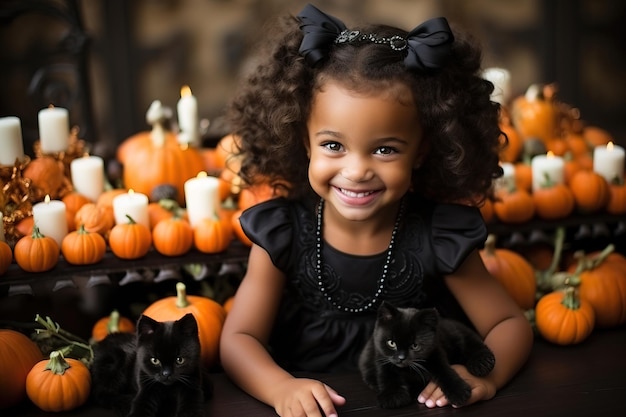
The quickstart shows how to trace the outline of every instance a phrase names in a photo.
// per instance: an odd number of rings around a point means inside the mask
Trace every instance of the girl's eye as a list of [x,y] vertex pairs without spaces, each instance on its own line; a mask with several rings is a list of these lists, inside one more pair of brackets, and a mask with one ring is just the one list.
[[411,345],[411,349],[414,351],[419,351],[421,350],[421,346],[419,344],[415,343]]
[[179,365],[181,365],[185,362],[185,358],[181,357],[177,357],[176,359],[176,363]]
[[154,365],[158,365],[160,364],[160,360],[157,358],[154,357],[150,358],[151,363]]
[[392,340],[388,340],[386,344],[387,344],[388,347],[395,350],[396,348],[396,343]]
[[387,146],[383,146],[381,147],[380,147],[375,150],[375,154],[388,155],[392,154],[397,152],[397,149]]
[[335,152],[339,152],[343,149],[342,145],[336,142],[326,142],[328,143],[324,143],[322,146],[330,151]]

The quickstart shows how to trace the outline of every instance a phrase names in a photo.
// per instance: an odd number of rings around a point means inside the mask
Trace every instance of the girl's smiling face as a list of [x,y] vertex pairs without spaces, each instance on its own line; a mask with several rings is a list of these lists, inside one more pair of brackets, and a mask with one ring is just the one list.
[[308,149],[310,162],[308,171],[310,182],[315,192],[329,203],[345,218],[351,220],[365,220],[382,210],[394,207],[410,188],[412,172],[421,160],[422,131],[411,93],[403,84],[397,83],[379,91],[371,90],[366,93],[352,91],[333,81],[327,81],[314,95],[309,119],[307,124],[309,137]]

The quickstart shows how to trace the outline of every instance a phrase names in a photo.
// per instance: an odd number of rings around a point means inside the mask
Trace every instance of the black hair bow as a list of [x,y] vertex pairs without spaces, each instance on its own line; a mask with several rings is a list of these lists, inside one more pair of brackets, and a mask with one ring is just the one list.
[[[425,71],[440,68],[445,62],[450,52],[450,47],[454,40],[454,36],[445,18],[441,17],[426,21],[411,31],[407,36],[407,53],[404,62],[408,69]],[[331,46],[346,27],[340,20],[321,11],[311,4],[307,4],[297,16],[300,21],[300,28],[304,35],[299,51],[310,66],[314,66],[327,55]],[[361,39],[381,40],[375,34]]]

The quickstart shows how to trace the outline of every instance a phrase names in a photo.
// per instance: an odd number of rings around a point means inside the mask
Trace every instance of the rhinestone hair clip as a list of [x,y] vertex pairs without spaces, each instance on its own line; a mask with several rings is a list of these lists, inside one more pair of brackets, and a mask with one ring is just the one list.
[[373,33],[368,34],[362,33],[357,30],[348,30],[346,29],[341,32],[334,41],[335,44],[348,43],[356,41],[368,41],[377,44],[387,44],[395,51],[404,51],[408,46],[408,41],[402,37],[397,35],[390,37],[380,37]]

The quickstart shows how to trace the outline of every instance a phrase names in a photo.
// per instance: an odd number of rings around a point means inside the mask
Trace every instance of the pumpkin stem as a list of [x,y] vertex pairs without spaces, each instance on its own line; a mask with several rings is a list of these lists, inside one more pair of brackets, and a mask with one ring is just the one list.
[[553,255],[551,262],[547,270],[541,271],[537,271],[536,274],[537,288],[544,292],[549,292],[564,285],[564,281],[568,278],[570,274],[556,272],[561,262],[562,252],[565,236],[565,227],[558,227],[555,231]]
[[179,282],[176,285],[177,296],[176,301],[176,306],[179,308],[185,308],[189,306],[189,302],[187,298],[186,289],[185,283]]
[[51,371],[54,375],[63,375],[67,369],[71,367],[67,361],[65,360],[63,355],[61,351],[56,350],[51,352],[49,358],[50,358],[46,365],[45,370]]
[[33,239],[37,239],[45,237],[40,231],[39,227],[35,224],[34,223],[33,230],[31,236]]
[[614,251],[615,247],[613,244],[609,244],[608,246],[599,253],[594,256],[586,256],[583,251],[579,251],[574,254],[574,258],[578,260],[578,264],[577,266],[576,273],[579,274],[584,271],[593,270],[605,261],[608,256]]
[[567,286],[564,291],[564,296],[561,302],[562,305],[571,310],[576,310],[580,308],[580,299],[576,293],[576,288],[572,286]]
[[485,242],[484,247],[485,252],[490,256],[495,256],[495,252],[496,236],[493,234],[489,234]]
[[130,215],[126,214],[126,216],[128,219],[128,224],[136,224],[136,222]]
[[76,355],[75,357],[88,364],[93,360],[94,355],[92,347],[83,339],[61,328],[59,324],[55,322],[49,317],[42,318],[38,313],[35,318],[35,322],[43,326],[43,329],[39,328],[35,329],[35,334],[33,337],[40,347],[56,349],[55,346],[63,346],[63,351],[68,355],[74,348],[78,348],[84,352],[84,355]]
[[118,333],[119,331],[120,314],[118,310],[114,309],[111,313],[109,317],[109,319],[107,323],[107,333],[109,334],[114,333]]

